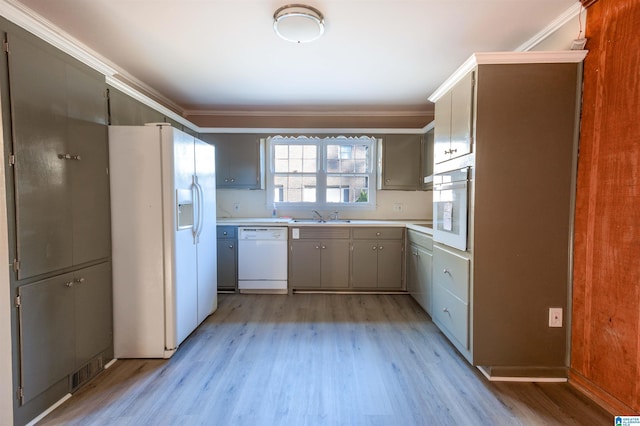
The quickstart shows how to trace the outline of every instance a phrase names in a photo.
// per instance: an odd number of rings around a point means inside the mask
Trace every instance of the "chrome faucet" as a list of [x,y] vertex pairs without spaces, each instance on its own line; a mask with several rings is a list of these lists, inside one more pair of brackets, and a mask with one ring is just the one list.
[[324,219],[322,215],[316,210],[312,210],[313,213],[318,216],[319,221],[323,221]]

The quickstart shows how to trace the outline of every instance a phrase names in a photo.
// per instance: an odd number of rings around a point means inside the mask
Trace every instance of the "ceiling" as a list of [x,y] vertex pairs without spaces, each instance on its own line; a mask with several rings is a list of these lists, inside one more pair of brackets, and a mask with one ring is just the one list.
[[273,12],[287,0],[9,0],[13,4],[20,3],[79,41],[116,69],[126,79],[169,101],[184,116],[312,115],[319,114],[347,115],[354,112],[376,116],[430,115],[433,108],[426,98],[474,52],[515,50],[575,4],[578,0],[308,0],[307,4],[319,9],[325,15],[326,31],[318,41],[305,44],[295,44],[278,39],[273,30]]

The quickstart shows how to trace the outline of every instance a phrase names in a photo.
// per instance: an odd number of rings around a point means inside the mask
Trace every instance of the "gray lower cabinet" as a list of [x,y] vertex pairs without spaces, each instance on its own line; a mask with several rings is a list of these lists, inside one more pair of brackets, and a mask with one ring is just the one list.
[[436,245],[433,248],[433,292],[432,319],[439,327],[452,341],[455,345],[465,350],[470,349],[469,332],[469,285],[470,261],[469,257],[440,246]]
[[349,288],[350,228],[310,227],[300,227],[299,232],[299,239],[293,239],[290,234],[289,279],[289,286],[292,290],[301,289],[345,289]]
[[390,228],[353,228],[353,233],[351,267],[351,287],[359,289],[399,290],[403,288],[403,278],[404,228],[388,227]]
[[94,266],[18,287],[19,308],[20,351],[22,404],[26,403],[53,385],[78,371],[94,358],[111,348],[112,340],[111,267],[110,261]]
[[407,235],[409,251],[406,258],[406,272],[407,290],[412,296],[422,307],[427,313],[432,314],[433,291],[432,279],[433,249],[433,240],[431,236],[423,233],[417,232],[413,230],[408,230]]
[[217,269],[218,291],[227,292],[236,291],[237,287],[237,226],[217,226]]

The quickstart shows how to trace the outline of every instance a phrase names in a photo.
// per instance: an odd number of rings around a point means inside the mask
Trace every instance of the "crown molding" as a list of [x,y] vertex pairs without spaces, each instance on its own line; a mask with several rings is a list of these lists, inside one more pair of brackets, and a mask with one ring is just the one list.
[[554,33],[572,19],[585,11],[585,8],[580,3],[576,3],[568,9],[535,35],[514,50],[522,52],[530,50]]
[[89,48],[81,43],[70,35],[57,27],[52,23],[25,6],[13,0],[2,0],[0,3],[0,15],[29,32],[106,76],[117,73],[116,69],[101,58]]
[[[585,52],[577,55],[583,57],[575,62],[583,61],[586,51],[537,52],[528,52],[533,48],[560,28],[573,18],[583,12],[584,8],[580,3],[576,3],[555,19],[548,25],[512,52],[478,53],[474,54],[466,61],[427,99],[434,103],[458,82],[462,77],[475,68],[478,64],[483,63],[508,64],[509,63],[535,63],[572,62],[576,59],[573,57],[572,52]],[[562,58],[562,54],[567,54],[568,58]],[[530,56],[520,56],[525,54]]]
[[545,63],[578,63],[583,61],[588,51],[586,50],[567,50],[565,51],[539,51],[517,52],[499,52],[477,53],[473,54],[430,96],[428,100],[435,103],[439,99],[452,88],[466,75],[473,70],[476,66],[484,64],[522,64]]
[[308,117],[306,116],[321,117],[345,116],[354,117],[408,117],[415,116],[432,115],[434,111],[416,110],[395,110],[385,111],[377,110],[373,111],[363,110],[300,110],[228,110],[184,110],[184,116],[226,116],[255,117],[279,117],[283,116],[294,117]]
[[580,0],[584,8],[587,8],[591,6],[599,0]]
[[[66,32],[25,6],[14,0],[0,0],[0,15],[46,42],[66,53],[105,76],[109,83],[115,85],[116,78],[125,79],[148,93],[162,103],[156,102],[146,95],[129,86],[126,92],[132,94],[132,90],[137,92],[136,99],[142,100],[142,97],[149,98],[144,103],[150,106],[149,101],[159,105],[165,104],[168,108],[163,106],[163,110],[172,113],[167,115],[174,119],[179,118],[184,119],[174,111],[182,111],[181,107],[155,90],[118,67]],[[122,82],[118,88],[124,92]],[[193,127],[192,123],[187,127]]]
[[245,134],[285,134],[289,135],[294,134],[349,134],[370,134],[374,135],[387,134],[422,134],[426,132],[425,128],[429,125],[424,128],[333,128],[236,128],[206,127],[198,128],[198,133],[211,133],[236,134],[240,133]]

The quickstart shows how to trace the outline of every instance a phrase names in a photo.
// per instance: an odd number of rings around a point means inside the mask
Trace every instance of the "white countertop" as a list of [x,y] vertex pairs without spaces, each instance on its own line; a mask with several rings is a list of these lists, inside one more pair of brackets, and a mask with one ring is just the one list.
[[217,218],[218,225],[242,226],[291,226],[295,227],[312,226],[347,226],[351,227],[366,226],[379,226],[404,227],[431,235],[432,231],[431,221],[425,220],[366,220],[350,219],[334,221],[319,222],[311,220],[305,220],[298,222],[291,218]]

